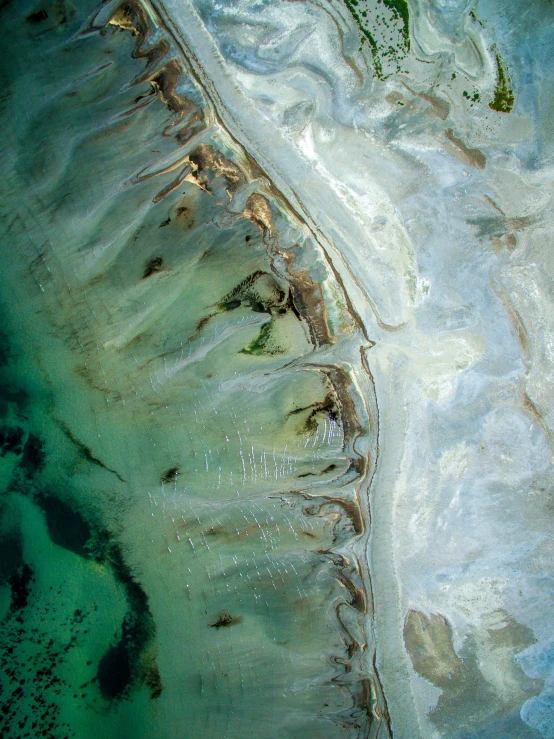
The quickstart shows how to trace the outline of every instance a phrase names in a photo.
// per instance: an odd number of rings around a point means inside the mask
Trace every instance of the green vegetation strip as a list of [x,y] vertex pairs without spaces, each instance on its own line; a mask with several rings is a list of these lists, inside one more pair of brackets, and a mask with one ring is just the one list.
[[378,78],[382,80],[383,78],[383,72],[381,62],[378,55],[378,47],[375,40],[371,34],[363,25],[360,17],[355,8],[357,4],[357,0],[343,0],[350,11],[358,26],[360,31],[369,42],[373,58],[375,72]]
[[491,109],[499,112],[508,113],[512,110],[514,103],[514,95],[510,85],[510,81],[499,54],[496,54],[497,72],[498,78],[493,101],[488,105]]
[[409,8],[406,0],[383,0],[384,5],[390,9],[394,16],[403,21],[403,25],[402,34],[404,39],[404,43],[407,51],[410,50],[409,17]]

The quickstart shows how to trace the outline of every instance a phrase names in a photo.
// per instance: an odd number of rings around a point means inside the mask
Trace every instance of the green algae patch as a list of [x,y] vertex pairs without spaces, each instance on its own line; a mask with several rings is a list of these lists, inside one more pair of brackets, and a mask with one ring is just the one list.
[[[345,3],[357,24],[359,29],[362,34],[362,42],[369,41],[374,63],[375,73],[379,79],[383,79],[383,72],[381,63],[378,54],[378,46],[373,36],[364,26],[360,17],[355,8],[358,4],[357,0],[344,0]],[[367,15],[367,11],[363,11],[364,18]]]
[[497,83],[493,100],[489,103],[489,107],[493,110],[505,113],[510,113],[513,108],[514,102],[514,95],[510,85],[510,81],[505,68],[499,54],[496,52],[497,74]]
[[406,50],[410,50],[409,19],[409,9],[406,0],[383,0],[384,5],[388,7],[396,18],[397,18],[403,22],[402,34]]
[[266,353],[267,345],[270,339],[271,329],[271,322],[264,324],[257,338],[242,349],[241,353],[258,356]]
[[283,348],[274,345],[272,334],[272,323],[271,321],[263,325],[257,338],[242,349],[241,353],[255,356],[268,355],[266,354],[273,355],[283,353]]
[[410,50],[409,15],[409,8],[406,0],[343,0],[346,6],[357,24],[361,38],[360,51],[364,43],[368,42],[373,59],[373,64],[376,76],[381,80],[385,80],[393,74],[403,71],[402,63]]
[[481,98],[480,93],[476,90],[474,90],[473,95],[469,94],[467,90],[464,90],[462,94],[464,98],[473,103],[478,102],[480,102]]

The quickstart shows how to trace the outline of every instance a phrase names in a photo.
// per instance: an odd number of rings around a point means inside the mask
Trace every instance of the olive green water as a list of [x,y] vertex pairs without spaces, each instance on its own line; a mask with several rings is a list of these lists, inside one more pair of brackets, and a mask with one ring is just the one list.
[[375,418],[361,400],[360,333],[319,247],[256,165],[219,125],[213,105],[156,21],[137,6],[113,6],[96,18],[96,4],[14,2],[2,7],[2,143],[1,308],[3,318],[1,384],[0,614],[2,735],[8,737],[333,737],[374,735],[382,721],[371,710],[379,696],[364,628],[371,607],[363,556],[367,525],[364,499],[374,460]]

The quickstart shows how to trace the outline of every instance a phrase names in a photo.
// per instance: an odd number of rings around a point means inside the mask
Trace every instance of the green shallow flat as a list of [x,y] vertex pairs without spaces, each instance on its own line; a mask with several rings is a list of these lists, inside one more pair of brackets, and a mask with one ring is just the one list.
[[368,531],[367,489],[375,461],[376,416],[361,347],[368,343],[317,240],[263,171],[222,126],[211,98],[150,7],[132,3],[107,7],[52,5],[39,18],[30,3],[16,2],[2,10],[4,39],[2,286],[6,360],[2,369],[6,425],[21,430],[20,447],[4,455],[5,489],[2,505],[4,541],[12,543],[13,555],[2,571],[5,619],[2,625],[4,736],[107,737],[371,737],[387,725],[365,624],[372,602],[364,556]]

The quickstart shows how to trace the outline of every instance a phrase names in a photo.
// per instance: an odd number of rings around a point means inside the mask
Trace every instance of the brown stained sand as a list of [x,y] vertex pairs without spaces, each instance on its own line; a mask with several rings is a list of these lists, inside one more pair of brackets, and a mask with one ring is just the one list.
[[330,464],[323,469],[319,472],[308,472],[299,474],[296,476],[300,479],[312,476],[322,476],[329,473],[334,471],[338,466],[335,464]]
[[308,271],[295,269],[296,256],[294,252],[285,250],[276,244],[284,259],[289,279],[291,294],[291,307],[298,316],[302,315],[307,320],[311,341],[315,347],[319,347],[334,344],[334,339],[329,323],[329,319],[323,294],[321,284],[313,281]]
[[323,299],[321,285],[313,282],[306,271],[294,272],[290,271],[291,277],[291,295],[295,306],[299,313],[308,317],[308,322],[312,343],[317,347],[332,344],[331,332],[329,327]]
[[342,572],[338,576],[339,581],[340,581],[348,591],[350,597],[349,604],[359,612],[364,614],[367,613],[367,605],[366,594],[360,587],[356,585]]
[[[326,495],[313,495],[305,491],[300,491],[298,494],[311,504],[306,509],[306,515],[322,515],[327,513],[326,509],[330,507],[337,506],[345,513],[356,536],[360,536],[364,530],[364,526],[358,502],[355,500]],[[335,523],[341,519],[338,514],[332,517]],[[334,543],[338,542],[339,534],[334,532]]]
[[243,216],[249,220],[261,230],[265,236],[273,234],[273,219],[268,199],[258,193],[254,193],[248,197],[245,207],[243,211]]
[[[357,415],[355,406],[350,393],[352,382],[347,372],[341,368],[326,366],[317,369],[326,377],[333,394],[328,394],[324,400],[303,408],[295,409],[287,415],[292,416],[312,408],[310,416],[304,422],[304,430],[311,430],[305,427],[307,422],[318,413],[325,412],[331,421],[338,421],[340,416],[340,422],[342,426],[343,440],[343,449],[351,449],[358,436],[363,435],[364,429],[360,423]],[[352,460],[354,467],[359,474],[363,474],[365,467],[365,461],[362,457],[360,462]]]
[[152,47],[140,53],[140,58],[147,60],[147,66],[144,74],[136,79],[136,83],[146,80],[150,70],[157,67],[157,66],[166,56],[170,49],[169,42],[164,38],[163,38]]
[[[133,58],[145,59],[147,63],[145,71],[136,78],[132,84],[139,84],[145,82],[150,82],[155,92],[171,113],[175,114],[181,119],[188,115],[189,119],[188,131],[195,123],[195,129],[204,126],[202,111],[191,101],[176,93],[176,89],[183,71],[179,62],[176,58],[169,59],[162,67],[158,66],[168,54],[170,47],[167,39],[162,39],[149,49],[143,50],[144,44],[150,34],[150,27],[145,9],[138,3],[131,0],[120,5],[109,20],[108,25],[130,32],[136,39],[132,54]],[[179,131],[179,137],[183,136],[185,132]]]
[[330,421],[338,421],[338,413],[335,400],[332,394],[328,394],[323,401],[314,402],[308,406],[296,408],[287,413],[287,418],[294,415],[303,414],[308,411],[308,415],[303,417],[301,426],[298,433],[302,435],[306,433],[314,432],[318,425],[317,420],[318,414],[323,413],[328,415]]
[[404,81],[402,83],[411,94],[422,99],[431,105],[440,119],[445,121],[448,116],[450,111],[450,106],[447,101],[431,93],[431,91],[421,93],[413,89]]
[[439,97],[435,96],[430,93],[422,93],[418,95],[420,97],[431,105],[434,109],[441,120],[445,120],[447,118],[450,111],[450,106],[448,102]]
[[495,201],[486,194],[484,194],[484,198],[493,209],[502,216],[506,217],[505,213],[499,206]]
[[180,96],[175,92],[177,86],[182,72],[181,68],[177,60],[172,59],[162,67],[163,68],[150,77],[149,80],[160,97],[162,101],[172,113],[180,113],[185,112],[191,108],[191,103]]
[[491,279],[491,285],[493,290],[502,302],[508,314],[510,321],[522,348],[526,360],[528,361],[531,355],[531,343],[529,335],[522,318],[515,306],[510,295],[504,286],[497,277],[496,279]]
[[349,500],[342,498],[327,496],[322,496],[322,507],[327,504],[336,505],[340,507],[347,516],[352,526],[355,535],[358,536],[362,534],[364,529],[362,518],[358,502],[354,500]]
[[346,371],[338,367],[328,368],[327,375],[332,386],[336,394],[341,413],[341,419],[343,427],[344,443],[344,447],[352,447],[356,438],[365,432],[359,421],[351,394],[352,384],[351,378]]
[[517,246],[517,240],[516,236],[512,233],[508,233],[501,237],[493,236],[491,238],[491,242],[494,249],[497,254],[501,255],[505,251],[512,253]]
[[189,161],[193,165],[197,180],[206,185],[210,184],[216,178],[221,177],[225,179],[227,190],[233,192],[246,183],[246,178],[237,165],[227,159],[220,153],[206,144],[201,144],[193,150],[189,156]]
[[453,129],[447,129],[445,132],[446,137],[453,143],[456,148],[453,152],[461,161],[483,171],[486,165],[486,157],[479,149],[467,147],[461,139],[455,136]]
[[[521,625],[501,610],[483,617],[481,625],[465,639],[459,655],[454,650],[452,626],[441,613],[428,615],[416,610],[409,610],[405,618],[404,627],[404,643],[415,671],[442,691],[436,706],[429,714],[430,721],[442,732],[455,726],[460,729],[492,724],[513,713],[516,724],[520,723],[518,712],[522,703],[540,690],[541,681],[529,680],[512,658],[535,641],[531,630]],[[524,725],[521,721],[521,736],[527,736]]]
[[405,618],[404,631],[404,639],[405,645],[417,673],[437,686],[444,688],[461,679],[464,671],[463,665],[456,654],[452,645],[452,629],[447,620],[440,614],[433,614],[429,617],[418,611],[410,610]]
[[[203,113],[190,101],[177,95],[175,91],[182,71],[178,61],[173,59],[156,72],[148,72],[163,59],[169,47],[163,39],[146,52],[141,49],[150,31],[147,16],[141,4],[131,1],[122,4],[111,17],[109,24],[130,32],[137,37],[132,56],[147,59],[147,70],[136,79],[135,83],[149,81],[160,98],[170,111],[182,118],[188,116],[187,124],[177,134],[178,143],[182,145],[201,127],[205,126]],[[207,192],[211,192],[214,181],[220,177],[225,180],[227,193],[231,196],[248,181],[245,173],[236,165],[207,144],[200,144],[181,163],[185,168],[155,196],[154,201],[159,202],[187,180]],[[291,306],[298,317],[302,315],[307,322],[312,343],[316,347],[332,344],[332,338],[320,284],[313,283],[307,272],[297,273],[293,272],[294,256],[284,253],[291,284]],[[267,198],[259,193],[251,193],[241,215],[259,228],[265,239],[278,243],[275,232],[271,207]],[[254,162],[249,161],[251,176],[263,174]],[[192,171],[187,170],[189,164]]]
[[130,32],[139,39],[142,44],[143,38],[149,31],[146,13],[140,4],[132,2],[125,2],[120,5],[109,20],[108,24]]
[[[187,177],[190,173],[187,164],[181,170],[175,179],[173,180],[155,195],[153,199],[152,199],[154,203],[159,202],[174,191],[183,184]],[[162,225],[168,225],[169,222],[167,222]]]
[[554,447],[554,440],[549,426],[543,414],[539,408],[532,400],[526,392],[523,392],[523,406],[543,430],[548,440],[551,447]]
[[186,124],[179,131],[176,137],[179,144],[183,145],[195,134],[206,127],[203,113],[194,102],[180,95],[176,91],[182,72],[181,66],[177,60],[172,59],[159,69],[150,75],[145,74],[136,80],[136,83],[149,81],[155,92],[170,112],[176,115],[178,119],[168,126],[166,133],[171,130],[182,120],[186,120]]

